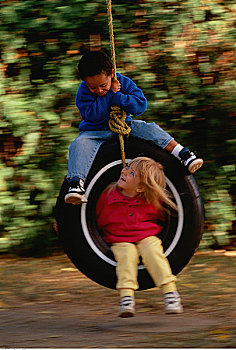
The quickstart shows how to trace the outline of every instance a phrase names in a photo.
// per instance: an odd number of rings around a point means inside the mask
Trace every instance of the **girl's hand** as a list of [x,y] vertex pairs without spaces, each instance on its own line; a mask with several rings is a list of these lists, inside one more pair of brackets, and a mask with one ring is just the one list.
[[58,228],[57,221],[54,221],[53,226],[54,229],[57,234],[58,234]]
[[121,87],[121,85],[119,81],[120,80],[113,80],[111,85],[111,89],[116,93],[116,92],[120,91]]

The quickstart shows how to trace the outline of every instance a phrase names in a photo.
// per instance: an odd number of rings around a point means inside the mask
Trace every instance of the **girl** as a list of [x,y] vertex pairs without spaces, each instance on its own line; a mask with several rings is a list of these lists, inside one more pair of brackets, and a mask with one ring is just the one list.
[[116,272],[117,276],[117,288],[120,293],[120,306],[119,317],[130,317],[135,315],[135,308],[134,291],[138,289],[137,276],[137,266],[139,263],[139,256],[141,256],[144,265],[155,283],[162,291],[164,295],[166,313],[181,313],[183,310],[175,283],[175,277],[172,273],[167,259],[164,255],[161,241],[156,235],[163,229],[158,224],[158,219],[163,219],[164,205],[176,209],[175,205],[169,198],[166,189],[165,177],[162,165],[147,157],[137,157],[129,163],[129,165],[122,170],[118,182],[109,186],[101,195],[98,201],[96,211],[98,227],[102,230],[104,235],[103,240],[112,245],[111,248],[117,262]]

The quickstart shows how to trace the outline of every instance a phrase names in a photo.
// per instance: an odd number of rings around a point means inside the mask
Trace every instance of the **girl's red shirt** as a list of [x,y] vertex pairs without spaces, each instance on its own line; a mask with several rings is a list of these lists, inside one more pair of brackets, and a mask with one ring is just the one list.
[[107,243],[130,242],[136,242],[150,236],[156,235],[163,229],[157,222],[158,219],[163,219],[163,214],[156,209],[152,204],[149,204],[141,198],[137,197],[128,197],[121,194],[116,188],[104,191],[100,196],[97,203],[96,210],[98,228],[102,230],[104,235],[103,238]]

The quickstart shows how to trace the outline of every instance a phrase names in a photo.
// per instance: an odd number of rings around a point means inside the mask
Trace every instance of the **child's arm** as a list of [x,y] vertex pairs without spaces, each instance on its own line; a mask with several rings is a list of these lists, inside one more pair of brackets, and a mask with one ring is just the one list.
[[111,88],[106,95],[100,97],[95,95],[90,92],[85,82],[82,82],[78,90],[76,97],[76,105],[78,108],[83,119],[88,122],[97,123],[102,123],[106,121],[109,117],[110,107],[112,105],[118,105],[128,113],[137,116],[141,114],[146,110],[147,106],[147,101],[144,95],[140,89],[136,85],[132,80],[127,77],[123,76],[118,73],[117,75],[120,82],[120,87],[118,87],[112,84]]
[[116,94],[111,88],[106,95],[100,97],[93,94],[89,91],[85,82],[82,82],[78,90],[76,97],[76,105],[78,108],[83,119],[88,122],[97,123],[101,123],[107,120],[109,116],[110,107],[112,103],[112,97]]
[[147,108],[147,101],[141,89],[137,87],[137,85],[129,78],[118,74],[121,86],[121,90],[116,93],[113,97],[112,99],[112,103],[119,106],[126,111],[126,112],[135,116],[137,116],[143,113],[144,113]]

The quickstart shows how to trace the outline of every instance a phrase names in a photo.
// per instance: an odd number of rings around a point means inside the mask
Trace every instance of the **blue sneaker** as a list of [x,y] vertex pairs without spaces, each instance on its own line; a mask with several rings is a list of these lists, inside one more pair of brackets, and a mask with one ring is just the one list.
[[180,150],[179,157],[181,162],[184,166],[188,168],[188,171],[192,174],[196,172],[203,164],[203,159],[197,157],[194,153],[195,152],[191,152],[186,148],[184,148],[181,152]]

